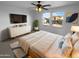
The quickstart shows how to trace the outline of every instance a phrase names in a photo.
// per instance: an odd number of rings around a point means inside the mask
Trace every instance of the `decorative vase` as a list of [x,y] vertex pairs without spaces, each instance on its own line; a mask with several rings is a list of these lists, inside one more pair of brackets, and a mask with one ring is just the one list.
[[34,27],[35,30],[39,30],[39,28],[38,27]]

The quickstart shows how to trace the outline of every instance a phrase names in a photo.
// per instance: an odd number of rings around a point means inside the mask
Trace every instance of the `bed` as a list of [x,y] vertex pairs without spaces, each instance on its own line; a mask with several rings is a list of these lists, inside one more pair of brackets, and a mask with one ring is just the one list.
[[[59,42],[64,40],[62,38],[64,37],[61,35],[55,34],[44,31],[39,31],[34,33],[33,33],[19,38],[19,43],[21,47],[24,51],[25,53],[32,57],[38,57],[36,58],[42,57],[56,57],[58,53],[59,54],[61,55],[57,57],[63,57],[61,51],[61,49],[58,49]],[[50,52],[51,52],[51,53],[50,54]],[[55,53],[57,54],[54,54]],[[51,56],[51,54],[52,54],[52,55]],[[55,55],[56,56],[54,56],[54,55]]]
[[[60,57],[64,57],[62,54],[61,48],[60,50],[59,47],[59,43],[62,41],[64,41],[64,39],[61,39],[64,37],[56,34],[51,34],[53,35],[47,34],[49,35],[43,38],[39,41],[38,41],[32,45],[31,44],[29,54],[31,57],[35,57],[39,58],[37,57],[46,58],[50,58],[54,57],[52,58]],[[57,54],[58,54],[58,55],[57,56]]]
[[34,43],[36,43],[36,41],[39,41],[41,37],[42,37],[47,34],[45,33],[47,32],[41,31],[37,32],[21,37],[17,39],[19,39],[19,44],[24,51],[24,53],[25,51],[27,55],[29,47],[29,46],[33,44]]

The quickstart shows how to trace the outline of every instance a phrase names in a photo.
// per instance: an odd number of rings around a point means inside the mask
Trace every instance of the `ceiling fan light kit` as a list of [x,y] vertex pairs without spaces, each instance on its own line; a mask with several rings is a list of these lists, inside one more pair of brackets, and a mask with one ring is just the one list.
[[35,10],[38,12],[41,12],[42,10],[41,6],[39,9],[37,6]]
[[37,7],[34,9],[38,12],[41,12],[44,8],[44,10],[48,10],[48,9],[44,7],[51,6],[50,4],[44,5],[41,4],[41,1],[37,1],[37,4],[33,3],[31,4]]

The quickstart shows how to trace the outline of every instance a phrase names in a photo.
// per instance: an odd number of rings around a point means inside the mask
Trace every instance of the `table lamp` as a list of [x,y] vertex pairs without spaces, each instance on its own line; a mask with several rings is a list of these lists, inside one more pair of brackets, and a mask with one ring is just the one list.
[[73,26],[72,25],[71,30],[73,33],[78,32],[79,32],[79,26]]

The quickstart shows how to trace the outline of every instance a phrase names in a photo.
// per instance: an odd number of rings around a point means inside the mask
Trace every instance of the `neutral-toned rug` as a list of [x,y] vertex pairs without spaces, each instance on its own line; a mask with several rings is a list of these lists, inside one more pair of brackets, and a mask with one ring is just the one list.
[[[9,39],[5,41],[1,42],[0,43],[0,58],[15,58],[15,57],[10,46],[11,43],[18,41],[18,37],[20,37],[25,36],[23,35],[21,36],[19,36],[14,39]],[[32,33],[27,33],[29,34],[24,34],[27,35]]]
[[0,42],[0,58],[14,58],[15,57],[13,53],[11,47],[10,49],[10,45],[12,42],[19,41],[16,39],[11,39],[11,40]]
[[13,54],[16,56],[14,57],[21,58],[26,58],[27,57],[26,54],[20,46],[18,41],[16,41],[10,44],[10,49],[11,47]]

